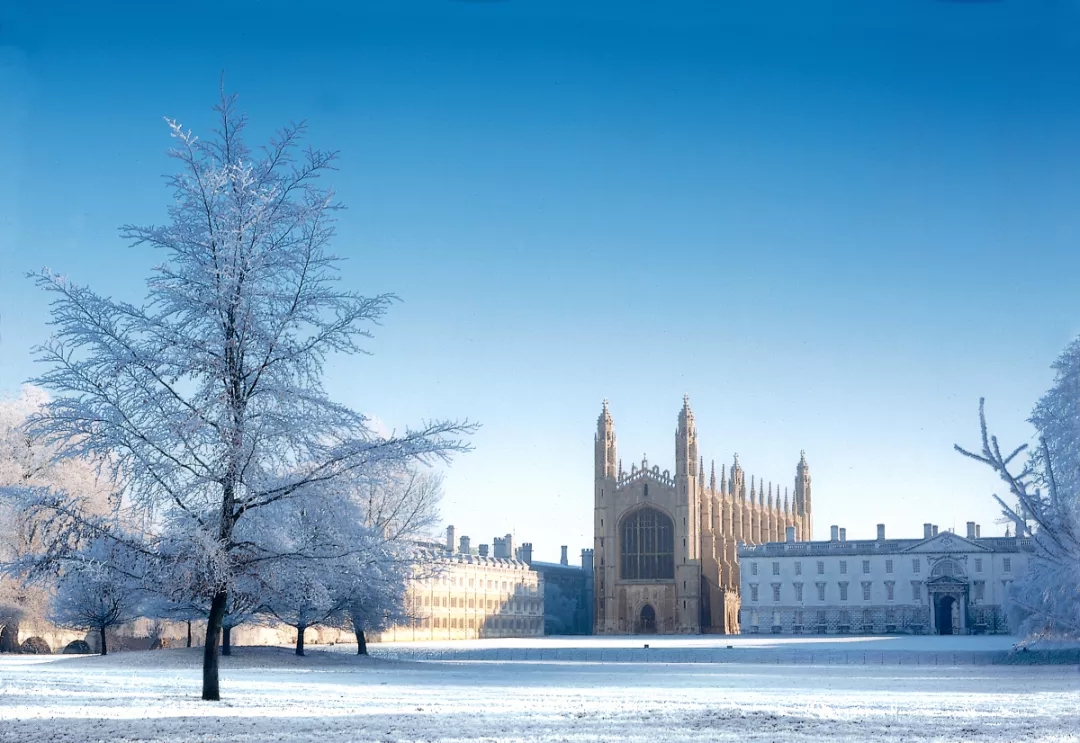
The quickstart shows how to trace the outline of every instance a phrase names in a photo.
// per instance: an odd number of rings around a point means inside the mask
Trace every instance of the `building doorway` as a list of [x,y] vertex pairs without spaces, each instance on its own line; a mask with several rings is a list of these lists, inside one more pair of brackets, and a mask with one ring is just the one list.
[[950,595],[945,595],[938,599],[936,607],[936,627],[938,635],[951,635],[955,633],[956,629],[953,616],[956,605],[956,599]]
[[645,604],[641,609],[639,626],[641,634],[652,634],[656,632],[656,616],[654,608],[649,604]]

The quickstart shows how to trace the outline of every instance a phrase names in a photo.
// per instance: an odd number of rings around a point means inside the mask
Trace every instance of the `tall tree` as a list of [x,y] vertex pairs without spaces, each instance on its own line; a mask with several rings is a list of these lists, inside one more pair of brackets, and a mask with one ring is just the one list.
[[993,495],[1006,517],[1016,524],[1016,536],[1028,538],[1032,551],[1027,572],[1013,584],[1010,599],[1018,616],[1018,630],[1029,637],[1080,636],[1080,464],[1080,338],[1066,348],[1053,367],[1056,373],[1054,385],[1037,404],[1030,420],[1038,434],[1038,446],[1030,451],[1026,444],[1003,452],[996,437],[988,432],[983,399],[979,402],[981,449],[975,452],[956,446],[960,453],[992,468],[1006,484],[1010,496]]
[[[203,665],[203,699],[219,700],[218,643],[234,577],[248,563],[270,558],[259,531],[241,528],[251,516],[282,501],[307,498],[316,487],[399,463],[448,455],[468,449],[462,438],[473,430],[472,424],[440,421],[387,437],[377,436],[363,415],[329,399],[322,386],[323,364],[330,354],[357,354],[395,298],[387,294],[365,297],[337,285],[339,260],[327,252],[339,206],[317,180],[335,164],[334,152],[300,148],[304,125],[286,127],[262,149],[254,152],[244,143],[245,118],[224,93],[216,110],[218,129],[205,142],[169,119],[176,146],[169,152],[180,168],[168,180],[174,194],[165,226],[124,226],[120,233],[134,244],[160,249],[164,260],[147,282],[148,297],[142,305],[113,300],[46,270],[36,280],[52,297],[53,337],[39,349],[48,370],[36,381],[58,395],[34,421],[34,431],[58,446],[61,456],[85,456],[108,462],[124,491],[162,526],[162,533],[182,542],[200,578],[198,593],[210,601]],[[35,507],[52,508],[45,498]]]

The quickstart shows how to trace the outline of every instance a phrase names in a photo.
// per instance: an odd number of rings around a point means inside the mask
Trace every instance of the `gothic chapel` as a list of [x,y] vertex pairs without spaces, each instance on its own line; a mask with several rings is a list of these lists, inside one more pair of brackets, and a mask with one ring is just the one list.
[[595,633],[600,634],[660,633],[664,634],[739,633],[739,570],[736,545],[783,541],[790,526],[798,542],[811,540],[811,481],[805,454],[797,465],[793,499],[785,488],[782,503],[780,489],[751,478],[749,492],[736,454],[729,474],[723,467],[718,482],[714,462],[707,482],[703,458],[699,460],[696,430],[688,400],[685,396],[675,435],[675,473],[649,465],[646,459],[626,472],[617,456],[613,421],[605,399],[595,438]]

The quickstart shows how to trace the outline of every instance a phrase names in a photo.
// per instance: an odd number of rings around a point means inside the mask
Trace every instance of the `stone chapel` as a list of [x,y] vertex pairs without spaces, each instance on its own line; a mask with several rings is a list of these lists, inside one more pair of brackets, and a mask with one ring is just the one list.
[[617,457],[614,424],[605,399],[598,421],[595,442],[594,544],[595,596],[595,634],[648,634],[738,633],[740,616],[738,546],[783,541],[790,526],[797,541],[810,541],[812,531],[810,471],[804,454],[798,463],[792,497],[752,477],[748,494],[744,473],[736,454],[729,473],[723,466],[718,480],[714,461],[707,481],[703,458],[699,459],[696,427],[688,398],[684,397],[675,434],[675,472],[661,469],[645,460],[626,471]]

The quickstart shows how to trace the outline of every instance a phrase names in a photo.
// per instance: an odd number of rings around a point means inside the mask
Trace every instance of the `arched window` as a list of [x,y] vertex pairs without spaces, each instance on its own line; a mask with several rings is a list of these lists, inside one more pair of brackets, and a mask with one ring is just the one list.
[[957,562],[951,559],[945,558],[936,563],[931,573],[931,578],[943,576],[954,577],[959,577],[964,575],[963,570]]
[[662,512],[652,508],[641,508],[624,518],[621,527],[621,578],[628,580],[670,580],[674,578],[674,541],[672,520]]

